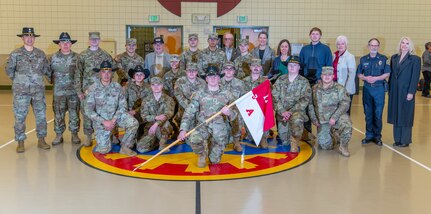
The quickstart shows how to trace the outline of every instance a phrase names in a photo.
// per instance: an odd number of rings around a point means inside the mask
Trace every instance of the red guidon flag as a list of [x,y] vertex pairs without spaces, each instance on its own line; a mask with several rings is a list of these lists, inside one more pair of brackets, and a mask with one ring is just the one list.
[[241,97],[237,100],[235,102],[247,127],[249,130],[257,146],[259,145],[261,139],[264,132],[269,130],[275,125],[272,98],[270,84],[269,80],[266,80],[246,94]]

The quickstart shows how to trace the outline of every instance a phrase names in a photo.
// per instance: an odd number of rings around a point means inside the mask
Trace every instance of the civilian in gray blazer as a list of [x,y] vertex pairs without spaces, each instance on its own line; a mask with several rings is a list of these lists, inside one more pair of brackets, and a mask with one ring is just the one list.
[[[156,75],[160,77],[163,77],[164,73],[170,70],[171,69],[170,64],[170,54],[164,52],[164,43],[163,38],[159,37],[155,37],[153,43],[154,52],[148,53],[145,57],[145,68],[149,70],[150,70],[151,76],[155,76]],[[163,59],[162,63],[164,64],[157,65],[156,60],[156,56],[160,56],[164,58]]]

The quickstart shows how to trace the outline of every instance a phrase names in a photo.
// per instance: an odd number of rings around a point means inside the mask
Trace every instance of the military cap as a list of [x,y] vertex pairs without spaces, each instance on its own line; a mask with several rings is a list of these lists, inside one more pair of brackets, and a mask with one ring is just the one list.
[[162,37],[155,37],[153,41],[153,44],[159,43],[160,44],[164,44],[164,41]]
[[250,66],[256,65],[261,66],[261,59],[257,58],[252,58],[251,61]]
[[100,32],[89,32],[89,39],[100,39]]
[[218,76],[222,77],[224,76],[224,72],[222,75],[220,72],[218,67],[214,65],[209,65],[206,70],[206,75],[203,77],[205,78],[209,76]]
[[242,39],[239,41],[239,45],[249,45],[249,43],[248,39]]
[[197,63],[189,62],[188,64],[187,62],[186,69],[187,71],[191,70],[196,71],[198,70],[198,64]]
[[72,43],[73,44],[77,42],[77,40],[72,40],[70,36],[67,32],[62,32],[60,35],[58,40],[54,40],[52,41],[56,44],[58,44],[62,41],[68,41]]
[[188,35],[188,39],[192,39],[193,38],[198,39],[198,34],[194,33]]
[[99,72],[101,70],[105,70],[116,71],[117,69],[118,68],[113,69],[112,66],[112,65],[108,60],[107,62],[106,60],[102,62],[100,66],[100,68],[93,68],[94,73],[95,72]]
[[322,74],[333,74],[334,70],[332,66],[326,66],[322,67]]
[[163,84],[163,81],[160,77],[156,76],[154,77],[152,77],[150,81],[151,84]]
[[208,39],[218,39],[218,34],[217,33],[213,33],[208,35]]
[[235,70],[235,66],[233,62],[229,61],[225,63],[222,68],[223,70],[227,68],[228,67],[233,67]]
[[180,56],[176,54],[171,54],[170,57],[170,62],[174,61],[179,62],[180,60],[180,58],[179,60]]
[[288,62],[289,63],[291,63],[300,64],[300,60],[298,56],[292,56]]
[[26,35],[29,36],[39,37],[41,35],[36,35],[35,30],[34,32],[34,28],[30,27],[25,27],[22,29],[22,33],[17,35],[18,37],[22,37]]
[[134,38],[129,38],[127,39],[126,40],[126,45],[131,44],[137,44],[137,40]]
[[148,69],[144,69],[141,65],[136,65],[135,68],[129,69],[128,73],[129,77],[133,79],[135,74],[139,72],[144,73],[145,77],[144,79],[147,79],[150,75],[150,71]]

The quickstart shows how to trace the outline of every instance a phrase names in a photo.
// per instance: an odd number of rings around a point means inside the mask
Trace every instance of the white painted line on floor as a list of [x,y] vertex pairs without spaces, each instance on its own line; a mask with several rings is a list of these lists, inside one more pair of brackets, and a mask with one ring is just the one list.
[[[14,138],[13,140],[11,140],[0,146],[0,150],[1,149],[5,147],[14,142],[15,142]],[[30,133],[34,132],[36,130],[35,128],[25,133],[27,135]],[[50,119],[52,120],[47,121],[47,125],[48,124],[54,121],[54,119]]]
[[[384,143],[383,142],[383,146],[402,156],[416,164],[422,167],[431,172],[431,168],[421,163],[406,155],[395,149],[391,146]],[[366,134],[362,131],[354,127],[353,128],[354,130],[364,135]]]

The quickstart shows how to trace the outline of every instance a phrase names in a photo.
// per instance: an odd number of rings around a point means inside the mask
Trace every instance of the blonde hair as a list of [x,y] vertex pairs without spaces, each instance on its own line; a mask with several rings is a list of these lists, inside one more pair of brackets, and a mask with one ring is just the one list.
[[405,36],[401,38],[398,44],[397,48],[397,52],[401,54],[401,44],[404,39],[408,41],[409,43],[409,53],[411,54],[415,54],[415,50],[413,41],[408,37]]

